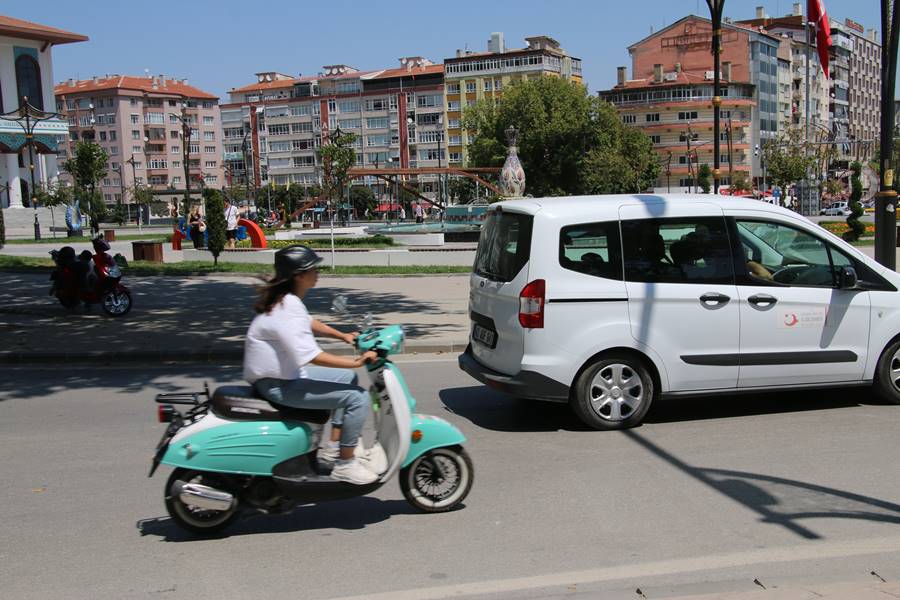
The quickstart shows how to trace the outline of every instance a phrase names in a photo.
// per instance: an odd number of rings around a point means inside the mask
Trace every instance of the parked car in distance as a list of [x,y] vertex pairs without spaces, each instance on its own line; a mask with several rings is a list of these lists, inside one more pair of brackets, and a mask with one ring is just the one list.
[[827,216],[847,216],[851,214],[851,211],[847,202],[838,202],[833,204],[826,209],[823,214]]
[[492,205],[484,220],[470,282],[469,312],[472,324],[468,349],[458,357],[460,368],[490,388],[523,398],[568,403],[583,422],[597,429],[622,429],[641,423],[655,398],[853,386],[871,387],[890,402],[900,403],[900,276],[797,213],[777,206],[734,196],[659,194],[540,198],[505,201]]

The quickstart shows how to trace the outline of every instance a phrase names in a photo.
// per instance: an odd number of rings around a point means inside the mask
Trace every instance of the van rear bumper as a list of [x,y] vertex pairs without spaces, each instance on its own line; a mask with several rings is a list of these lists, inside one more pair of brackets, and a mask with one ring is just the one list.
[[458,363],[461,369],[477,380],[491,388],[518,397],[564,403],[569,401],[569,386],[536,372],[523,370],[514,375],[507,375],[489,368],[480,363],[471,352],[471,345],[458,358]]

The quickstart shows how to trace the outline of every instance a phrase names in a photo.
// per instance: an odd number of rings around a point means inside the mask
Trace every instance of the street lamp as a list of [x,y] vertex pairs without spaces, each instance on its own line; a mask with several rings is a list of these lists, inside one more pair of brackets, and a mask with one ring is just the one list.
[[[437,137],[438,145],[438,153],[437,157],[438,161],[438,169],[441,169],[442,142],[443,134],[443,115],[439,114],[438,117],[437,122],[439,129]],[[442,225],[444,220],[444,202],[443,195],[444,188],[442,175],[439,171],[438,176],[438,200],[440,204],[440,218]]]
[[[133,201],[136,200],[136,192],[138,183],[136,177],[136,166],[134,158],[134,153],[132,153],[131,158],[123,162],[130,164],[132,172],[132,183],[133,191],[132,195]],[[136,203],[138,212],[138,224],[139,232],[142,232],[143,211],[143,207],[140,203]]]
[[880,171],[882,175],[878,193],[876,195],[875,220],[875,257],[878,262],[892,270],[896,268],[896,216],[897,192],[893,188],[894,171],[892,167],[894,119],[894,106],[898,40],[900,32],[900,14],[896,0],[882,0],[881,89],[880,156]]
[[[249,208],[250,202],[250,196],[249,192],[251,167],[249,159],[250,147],[250,143],[247,138],[252,134],[252,130],[249,127],[245,132],[241,143],[241,147],[244,164],[245,194],[245,198]],[[254,197],[254,212],[257,212],[256,202]],[[254,173],[254,183],[255,181],[255,171]]]
[[720,125],[720,106],[721,102],[720,91],[720,55],[721,45],[720,41],[722,22],[722,14],[725,0],[707,0],[712,22],[712,52],[714,60],[714,87],[712,100],[714,115],[714,168],[713,172],[714,182],[714,193],[718,195],[720,172],[720,141],[719,137]]
[[29,191],[34,214],[34,240],[41,239],[40,227],[37,209],[37,201],[35,183],[34,144],[34,130],[40,122],[63,116],[56,113],[44,111],[30,104],[27,96],[23,96],[21,105],[17,110],[4,114],[0,114],[0,118],[16,122],[24,131],[29,153],[30,186]]
[[187,115],[187,100],[183,100],[181,104],[181,114],[169,113],[180,122],[181,126],[183,166],[185,185],[183,216],[186,220],[190,207],[190,177],[189,172],[191,135],[192,133],[190,120]]

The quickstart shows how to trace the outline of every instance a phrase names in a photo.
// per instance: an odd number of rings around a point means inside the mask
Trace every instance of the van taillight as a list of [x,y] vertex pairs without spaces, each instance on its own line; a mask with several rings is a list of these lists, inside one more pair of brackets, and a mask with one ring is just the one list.
[[519,321],[521,326],[525,328],[544,328],[545,280],[538,279],[527,284],[522,290],[519,297]]

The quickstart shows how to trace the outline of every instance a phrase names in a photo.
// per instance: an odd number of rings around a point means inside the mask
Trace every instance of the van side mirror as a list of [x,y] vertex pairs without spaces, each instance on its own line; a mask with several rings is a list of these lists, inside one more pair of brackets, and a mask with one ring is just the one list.
[[858,275],[853,267],[846,266],[841,268],[839,275],[839,289],[853,289],[857,287],[858,283]]

